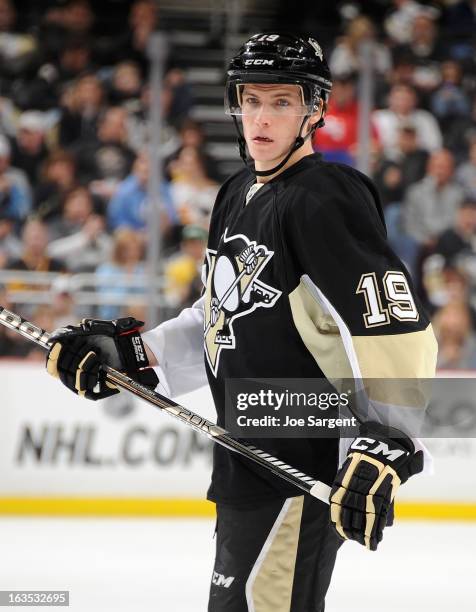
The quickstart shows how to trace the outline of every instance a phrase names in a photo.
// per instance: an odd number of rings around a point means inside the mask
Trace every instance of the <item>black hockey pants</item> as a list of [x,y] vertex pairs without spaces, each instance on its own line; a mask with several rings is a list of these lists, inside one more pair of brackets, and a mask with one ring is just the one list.
[[324,600],[330,581],[338,549],[342,542],[329,524],[329,507],[309,495],[257,504],[253,509],[244,509],[217,504],[216,557],[211,586],[208,612],[324,612]]

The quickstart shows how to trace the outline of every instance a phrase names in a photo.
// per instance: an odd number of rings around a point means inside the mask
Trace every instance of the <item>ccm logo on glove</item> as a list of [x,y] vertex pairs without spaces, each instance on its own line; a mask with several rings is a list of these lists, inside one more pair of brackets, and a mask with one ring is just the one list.
[[[355,439],[350,448],[353,450],[366,451],[374,455],[378,455],[381,454],[391,461],[394,461],[404,455],[409,455],[408,451],[397,449],[390,449],[386,443],[369,438],[360,437]],[[371,447],[375,444],[375,448]]]

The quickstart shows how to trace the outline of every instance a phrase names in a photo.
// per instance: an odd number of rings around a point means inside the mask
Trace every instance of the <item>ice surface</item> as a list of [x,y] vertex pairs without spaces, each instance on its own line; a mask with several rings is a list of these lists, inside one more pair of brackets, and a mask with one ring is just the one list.
[[[71,610],[76,612],[205,612],[214,553],[213,521],[204,519],[78,519],[0,518],[0,590],[70,590]],[[457,523],[402,522],[387,531],[378,553],[370,553],[354,543],[348,543],[341,549],[327,601],[326,612],[449,612],[476,612],[476,523]],[[41,607],[45,611],[59,608]]]

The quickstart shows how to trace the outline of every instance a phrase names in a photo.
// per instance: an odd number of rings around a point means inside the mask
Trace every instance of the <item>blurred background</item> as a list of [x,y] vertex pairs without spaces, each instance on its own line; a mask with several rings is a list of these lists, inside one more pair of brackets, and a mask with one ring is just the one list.
[[[473,376],[476,369],[476,8],[475,0],[315,2],[282,0],[43,0],[0,0],[0,304],[48,330],[88,317],[109,318],[131,315],[146,321],[148,328],[174,315],[201,295],[200,275],[211,209],[220,184],[241,165],[232,122],[222,111],[226,61],[251,34],[276,28],[314,36],[323,48],[335,81],[324,128],[316,132],[314,147],[328,160],[353,165],[373,177],[383,201],[390,243],[411,272],[418,294],[431,316],[439,344],[438,366],[442,375]],[[87,406],[43,374],[43,351],[0,326],[0,379],[2,399],[0,432],[0,532],[9,549],[9,562],[0,561],[0,588],[67,588],[69,580],[79,597],[78,610],[135,610],[137,593],[121,590],[109,608],[94,567],[111,586],[121,575],[117,554],[148,594],[153,577],[150,569],[161,563],[160,590],[171,605],[153,605],[161,599],[155,591],[140,602],[141,610],[204,610],[212,560],[213,506],[203,500],[210,471],[210,444],[125,395]],[[389,540],[388,555],[372,561],[376,572],[386,564],[411,563],[412,600],[389,602],[388,610],[445,610],[458,602],[458,610],[473,610],[475,558],[469,556],[459,583],[442,573],[435,592],[429,581],[420,592],[414,580],[421,567],[442,558],[433,555],[406,557],[420,537],[428,546],[444,537],[440,551],[450,572],[454,559],[470,554],[455,544],[455,536],[476,545],[476,420],[473,415],[456,439],[430,439],[438,475],[404,486],[399,516],[424,522],[426,536],[411,522]],[[213,419],[213,409],[207,388],[181,400]],[[19,515],[116,517],[117,523],[32,519],[16,519]],[[202,593],[187,599],[179,587],[186,555],[195,558],[191,591]],[[118,516],[164,516],[183,517],[180,522],[119,522]],[[362,559],[352,547],[338,576]],[[76,566],[66,563],[65,542],[73,537]],[[342,594],[333,598],[334,610],[347,610],[350,603]],[[361,591],[362,610],[382,610]],[[43,567],[36,556],[39,549],[53,551]],[[173,572],[164,563],[161,541],[174,562]],[[458,521],[452,529],[432,519]],[[121,553],[113,545],[124,536]],[[191,548],[176,543],[184,536]],[[36,560],[25,566],[25,556]]]
[[[475,319],[476,137],[475,7],[473,2],[417,3],[409,0],[323,3],[231,0],[145,1],[105,0],[94,4],[88,0],[56,1],[0,0],[0,284],[2,302],[49,330],[87,315],[106,319],[131,314],[153,326],[193,302],[200,292],[199,270],[202,262],[210,213],[221,181],[241,167],[232,123],[223,111],[224,68],[228,59],[252,32],[280,28],[311,34],[321,43],[333,73],[334,85],[325,127],[317,132],[313,146],[327,159],[357,166],[375,179],[385,208],[390,243],[411,271],[421,298],[432,315],[440,342],[440,368],[473,369],[476,365]],[[38,359],[37,348],[0,330],[0,356]]]

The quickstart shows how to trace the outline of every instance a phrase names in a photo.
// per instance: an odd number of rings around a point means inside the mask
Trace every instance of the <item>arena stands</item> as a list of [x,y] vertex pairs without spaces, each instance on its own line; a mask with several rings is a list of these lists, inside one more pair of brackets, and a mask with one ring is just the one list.
[[[156,29],[167,34],[169,45],[166,72],[161,94],[164,123],[160,155],[164,163],[161,216],[163,275],[161,286],[160,318],[170,316],[199,292],[199,272],[205,244],[204,234],[220,182],[241,166],[231,122],[222,110],[225,49],[238,44],[251,32],[282,25],[290,11],[288,2],[264,3],[264,8],[242,14],[230,38],[223,16],[149,0],[91,2],[87,0],[46,1],[0,0],[0,288],[3,302],[28,317],[48,322],[49,328],[86,314],[108,318],[142,311],[145,305],[144,255],[147,238],[147,184],[149,173],[147,116],[149,99],[147,40]],[[408,266],[445,349],[440,363],[446,368],[475,368],[476,282],[476,123],[475,14],[472,2],[440,2],[437,6],[408,0],[390,3],[355,2],[352,10],[330,10],[314,17],[311,9],[292,19],[298,31],[316,27],[311,33],[323,43],[336,82],[325,127],[316,134],[314,145],[327,159],[354,164],[359,145],[356,129],[359,104],[359,43],[371,39],[376,52],[375,105],[371,120],[372,172],[384,204],[390,243]],[[7,341],[8,332],[0,328],[0,355],[37,356],[18,340]]]

